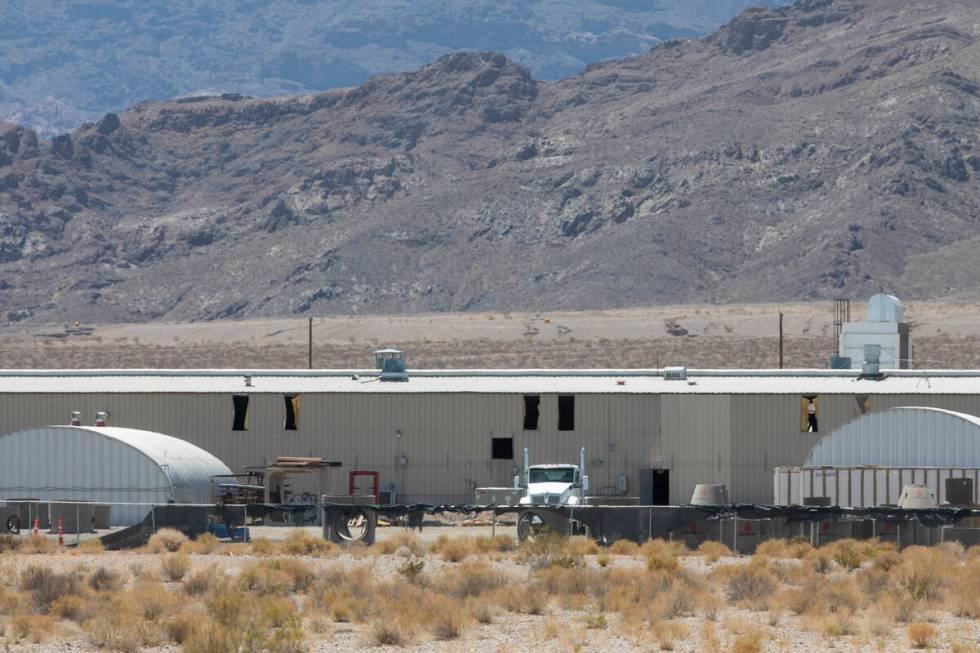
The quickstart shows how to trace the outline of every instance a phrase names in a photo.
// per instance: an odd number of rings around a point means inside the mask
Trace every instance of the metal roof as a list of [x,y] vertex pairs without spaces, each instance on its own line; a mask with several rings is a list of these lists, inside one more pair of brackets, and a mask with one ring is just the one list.
[[232,473],[227,465],[210,453],[191,443],[175,437],[150,431],[117,427],[90,427],[56,426],[51,428],[61,428],[91,432],[121,443],[139,451],[152,460],[172,483],[175,503],[209,503],[211,498],[210,480],[212,476]]
[[819,440],[806,459],[804,466],[853,466],[864,465],[883,466],[980,468],[980,417],[952,411],[927,407],[898,407],[861,416],[839,427]]
[[355,393],[374,394],[450,393],[687,394],[980,394],[980,371],[888,371],[883,381],[860,379],[858,370],[688,370],[687,380],[664,380],[662,370],[410,370],[408,381],[380,382],[376,370],[0,370],[0,394],[71,393],[277,393]]

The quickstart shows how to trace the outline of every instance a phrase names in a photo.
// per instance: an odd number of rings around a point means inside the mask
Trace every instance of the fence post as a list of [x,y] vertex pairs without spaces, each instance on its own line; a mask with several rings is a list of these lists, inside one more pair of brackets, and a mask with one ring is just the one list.
[[491,538],[495,538],[496,532],[497,518],[496,507],[496,503],[494,503],[491,509],[492,511]]
[[[80,510],[79,505],[80,504],[76,503],[76,545],[80,544]],[[60,520],[60,514],[59,516],[59,522]]]
[[739,554],[737,543],[738,527],[738,521],[737,512],[732,520],[733,526],[733,545],[732,549],[734,553]]
[[151,507],[151,534],[155,534],[156,527],[155,524],[155,505],[154,505],[152,506]]

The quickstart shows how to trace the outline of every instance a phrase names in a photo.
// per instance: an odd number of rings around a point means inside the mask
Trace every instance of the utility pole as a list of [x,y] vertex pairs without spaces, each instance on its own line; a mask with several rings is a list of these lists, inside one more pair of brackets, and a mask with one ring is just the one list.
[[779,315],[779,369],[783,369],[784,365],[784,341],[783,318],[783,314],[780,310]]
[[308,369],[313,369],[313,317],[309,315],[308,322]]

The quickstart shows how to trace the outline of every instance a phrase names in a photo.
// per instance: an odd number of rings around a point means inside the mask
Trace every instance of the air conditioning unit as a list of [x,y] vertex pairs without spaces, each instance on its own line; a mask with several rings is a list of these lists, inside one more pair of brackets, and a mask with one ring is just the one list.
[[687,367],[666,367],[663,371],[663,378],[666,380],[682,381],[687,379]]

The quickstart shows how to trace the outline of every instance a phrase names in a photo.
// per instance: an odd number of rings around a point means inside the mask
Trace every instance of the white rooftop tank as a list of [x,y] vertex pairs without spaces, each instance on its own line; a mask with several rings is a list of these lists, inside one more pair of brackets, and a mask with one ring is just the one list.
[[843,323],[839,343],[839,356],[850,358],[850,369],[862,369],[866,361],[865,351],[874,351],[874,347],[880,348],[878,366],[873,366],[882,370],[908,368],[910,361],[909,338],[910,329],[908,324],[904,322],[904,306],[898,298],[886,293],[877,293],[867,302],[867,313],[865,322],[847,322]]
[[904,308],[902,302],[895,296],[885,293],[877,293],[870,298],[867,305],[867,322],[903,323]]

